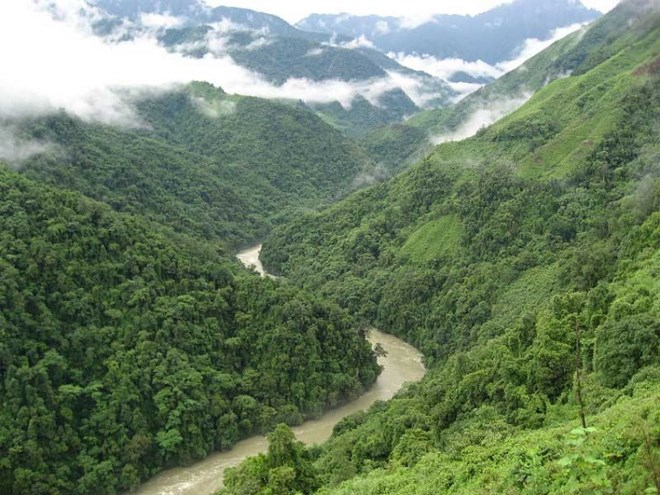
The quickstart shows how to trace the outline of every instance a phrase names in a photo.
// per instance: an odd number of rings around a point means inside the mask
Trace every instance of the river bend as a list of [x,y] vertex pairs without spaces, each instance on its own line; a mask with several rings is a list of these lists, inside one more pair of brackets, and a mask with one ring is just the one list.
[[[372,329],[367,336],[372,345],[380,343],[387,354],[379,359],[379,363],[383,366],[383,370],[374,385],[360,397],[340,407],[327,411],[319,419],[306,421],[302,425],[292,428],[298,440],[310,445],[324,442],[330,437],[334,425],[346,416],[367,409],[378,400],[388,400],[407,382],[418,382],[425,373],[421,354],[418,350],[393,336]],[[162,472],[142,485],[133,493],[139,495],[211,495],[222,486],[224,469],[234,467],[247,457],[266,451],[267,443],[264,436],[255,436],[237,443],[231,450],[211,454],[204,459],[189,466],[170,469]],[[237,256],[245,266],[253,268],[263,276],[267,275],[259,261],[260,245],[241,252]]]

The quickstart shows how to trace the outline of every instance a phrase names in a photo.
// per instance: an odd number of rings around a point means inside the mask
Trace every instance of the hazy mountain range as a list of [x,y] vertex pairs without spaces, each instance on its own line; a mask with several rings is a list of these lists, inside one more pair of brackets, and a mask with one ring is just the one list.
[[600,15],[598,11],[587,8],[577,0],[516,0],[475,16],[445,15],[436,15],[427,21],[417,25],[412,25],[404,19],[394,17],[313,14],[296,24],[302,30],[339,34],[356,38],[363,35],[384,53],[427,54],[440,59],[457,58],[468,61],[482,60],[492,65],[515,57],[525,41],[530,38],[547,39],[555,29],[573,24],[592,21]]

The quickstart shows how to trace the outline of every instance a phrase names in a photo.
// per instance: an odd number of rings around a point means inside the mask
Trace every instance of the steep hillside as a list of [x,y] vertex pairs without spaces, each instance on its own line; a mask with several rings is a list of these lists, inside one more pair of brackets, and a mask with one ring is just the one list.
[[76,193],[58,191],[28,180],[2,167],[0,173],[0,414],[0,492],[8,494],[105,494],[126,491],[164,467],[189,462],[283,421],[291,425],[357,394],[374,380],[379,369],[363,334],[342,311],[299,290],[251,274],[226,257],[218,246],[184,237],[135,216],[119,214]]
[[583,74],[607,58],[619,54],[624,58],[631,45],[649,37],[657,17],[652,2],[639,2],[638,4],[624,3],[604,17],[557,42],[519,67],[453,105],[442,109],[431,109],[420,112],[403,123],[379,129],[361,139],[362,145],[374,159],[392,169],[399,170],[430,152],[434,143],[450,140],[458,140],[475,134],[481,127],[489,124],[518,108],[534,93],[553,81],[572,75]]
[[[371,282],[380,284],[380,291],[390,292],[406,279],[392,273],[393,268],[429,265],[444,269],[472,261],[490,262],[500,257],[515,258],[530,249],[553,252],[551,259],[578,240],[580,229],[587,229],[598,213],[611,214],[607,207],[636,191],[636,183],[655,173],[655,160],[658,84],[656,56],[660,51],[658,16],[654,26],[642,39],[583,74],[560,79],[540,91],[521,108],[469,140],[444,144],[409,172],[389,182],[357,193],[324,213],[310,215],[277,230],[262,252],[269,267],[331,295],[350,298],[351,310],[360,311],[399,334],[414,331],[407,319],[399,316],[397,322],[380,319]],[[534,266],[537,254],[525,253],[525,263]],[[398,281],[384,284],[379,274]],[[388,305],[381,307],[385,312],[396,309]],[[566,202],[587,203],[568,207]],[[422,346],[422,338],[412,340]],[[515,266],[511,258],[505,264]]]
[[412,26],[403,19],[392,17],[368,16],[356,16],[345,14],[314,14],[300,21],[297,26],[303,30],[339,34],[354,37],[364,36],[375,44],[377,48],[386,53],[428,54],[440,59],[457,58],[469,61],[481,60],[493,64],[513,58],[527,38],[547,39],[555,28],[591,21],[599,16],[598,12],[584,7],[580,2],[569,0],[517,0],[499,6],[475,16],[437,15],[427,22]]
[[358,175],[369,170],[370,164],[366,156],[334,129],[306,109],[259,99],[227,95],[207,84],[194,84],[184,89],[140,100],[136,105],[142,128],[120,128],[87,123],[63,114],[21,122],[22,132],[27,137],[51,143],[51,151],[29,159],[21,168],[22,173],[36,180],[78,191],[90,197],[106,202],[118,210],[141,214],[182,231],[224,241],[233,245],[255,241],[266,233],[277,215],[287,215],[287,208],[316,207],[335,199],[351,190]]
[[602,51],[573,75],[550,83],[517,111],[468,140],[440,145],[429,157],[392,181],[359,192],[326,211],[310,215],[277,229],[262,253],[265,265],[299,284],[334,300],[368,322],[406,339],[424,351],[430,370],[426,378],[393,401],[339,424],[329,445],[311,452],[322,493],[553,493],[654,493],[660,483],[657,460],[660,455],[660,419],[657,414],[660,355],[660,173],[658,127],[660,123],[660,14],[655,3],[628,0],[609,16],[611,22],[629,15],[628,25],[645,29],[608,33],[611,51]]
[[[310,107],[331,124],[352,136],[360,136],[388,123],[403,121],[404,117],[418,112],[423,108],[440,108],[448,105],[457,93],[444,81],[423,72],[411,70],[378,51],[363,47],[355,47],[348,43],[322,43],[299,37],[277,36],[261,31],[251,31],[238,27],[233,31],[216,33],[212,26],[188,26],[166,29],[159,37],[159,41],[169,49],[197,58],[227,53],[238,64],[260,75],[274,85],[281,86],[292,80],[334,83],[340,81],[354,87],[355,98],[350,103],[335,101],[327,104],[307,102]],[[222,51],[214,51],[212,45],[222,44]]]

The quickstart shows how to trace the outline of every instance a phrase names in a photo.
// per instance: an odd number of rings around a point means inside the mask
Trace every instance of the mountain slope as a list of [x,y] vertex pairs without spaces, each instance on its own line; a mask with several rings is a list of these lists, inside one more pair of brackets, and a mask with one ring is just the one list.
[[[627,1],[609,15],[638,26],[641,10],[644,34],[612,33],[613,52],[601,54],[590,67],[549,84],[515,112],[468,140],[440,145],[428,158],[389,182],[358,192],[326,211],[312,215],[277,229],[262,251],[264,264],[304,287],[318,291],[373,324],[408,340],[424,351],[429,370],[426,378],[391,402],[338,424],[333,439],[316,454],[315,469],[325,488],[320,493],[472,493],[476,491],[524,493],[652,493],[657,484],[657,459],[660,453],[657,407],[660,359],[660,240],[660,142],[657,131],[660,121],[660,13],[655,2]],[[510,458],[508,449],[518,442]]]
[[233,245],[255,241],[268,231],[276,215],[285,215],[288,208],[315,207],[335,199],[351,190],[358,175],[369,170],[369,161],[354,145],[306,109],[259,99],[227,95],[207,84],[194,84],[184,89],[143,99],[136,104],[143,129],[123,129],[84,122],[63,114],[23,122],[23,131],[27,137],[51,143],[53,151],[33,157],[22,165],[21,171],[30,178],[80,192],[90,197],[106,202],[118,210],[142,214],[181,231],[227,242]]
[[547,39],[554,29],[577,23],[587,22],[599,17],[599,12],[585,8],[580,2],[569,0],[516,0],[475,16],[437,15],[427,22],[410,28],[403,19],[391,17],[367,16],[361,17],[344,14],[330,15],[313,14],[296,24],[302,30],[340,34],[355,37],[364,36],[375,44],[377,48],[386,53],[428,54],[438,58],[458,58],[469,61],[481,60],[493,65],[514,57],[527,38]]
[[220,246],[173,234],[170,230],[131,215],[123,215],[78,194],[50,189],[4,169],[0,168],[0,394],[0,492],[16,494],[102,494],[126,491],[164,467],[188,463],[282,421],[293,424],[357,393],[373,382],[379,369],[363,334],[344,313],[298,290],[255,276],[221,253]]
[[443,109],[427,110],[418,113],[404,123],[379,129],[361,139],[361,144],[375,160],[395,170],[400,170],[432,149],[433,144],[447,140],[457,140],[473,135],[482,127],[491,123],[516,109],[534,93],[553,81],[571,74],[583,74],[605,59],[618,53],[625,58],[629,46],[648,36],[657,15],[653,13],[653,3],[643,2],[638,5],[624,3],[604,17],[585,28],[569,35],[527,61],[523,65],[468,96],[454,105]]
[[[342,286],[341,274],[353,283],[364,277],[364,282],[395,267],[438,262],[444,259],[443,251],[430,251],[419,259],[408,254],[409,243],[431,239],[428,247],[448,245],[448,253],[491,257],[523,249],[535,236],[518,238],[524,231],[525,215],[534,215],[535,209],[524,209],[532,197],[514,199],[528,187],[548,196],[539,204],[542,214],[551,215],[562,202],[573,197],[572,188],[581,185],[606,187],[606,192],[593,192],[601,203],[612,194],[624,195],[647,166],[653,168],[654,123],[657,118],[657,81],[654,58],[660,50],[656,15],[655,27],[636,43],[583,74],[562,79],[550,84],[517,111],[468,140],[440,145],[434,153],[407,173],[387,183],[355,194],[325,213],[312,215],[277,231],[264,248],[264,259],[271,268],[334,295],[348,295],[350,285]],[[497,225],[506,232],[481,231],[491,214],[495,214],[500,201],[512,209],[508,214],[517,219],[517,224]],[[549,220],[537,234],[548,250],[554,235],[560,235],[560,242],[574,239],[576,225],[567,234],[547,232],[553,227]],[[367,311],[371,319],[378,307],[365,303],[375,295],[370,293],[361,305],[353,293],[351,310]],[[374,320],[397,332],[411,331],[401,318],[395,326],[384,320]],[[640,168],[628,173],[617,168],[629,162]],[[488,217],[478,211],[480,201],[487,201]],[[600,165],[599,153],[611,154],[610,161]],[[612,192],[611,182],[617,180],[623,189]],[[447,222],[452,217],[458,228],[446,228],[453,222],[434,224],[439,220]],[[561,179],[559,183],[552,181],[535,181],[537,177]],[[648,163],[633,160],[642,152]],[[299,262],[311,255],[311,264]],[[453,232],[452,237],[444,238],[445,232]],[[468,222],[478,222],[465,230]],[[639,148],[647,141],[650,148]],[[334,275],[323,274],[329,269]]]

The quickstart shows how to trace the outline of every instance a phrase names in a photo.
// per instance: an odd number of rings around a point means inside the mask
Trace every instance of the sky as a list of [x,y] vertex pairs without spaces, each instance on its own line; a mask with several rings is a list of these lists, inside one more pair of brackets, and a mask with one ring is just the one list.
[[[467,14],[473,15],[490,9],[505,2],[501,0],[465,0],[461,1],[451,0],[337,0],[330,2],[325,0],[205,0],[212,5],[221,5],[248,8],[277,15],[291,23],[295,23],[312,13],[340,13],[344,12],[359,15],[365,15],[372,14],[419,19],[427,18],[436,13]],[[617,4],[619,0],[581,0],[584,5],[604,12],[608,11]]]

